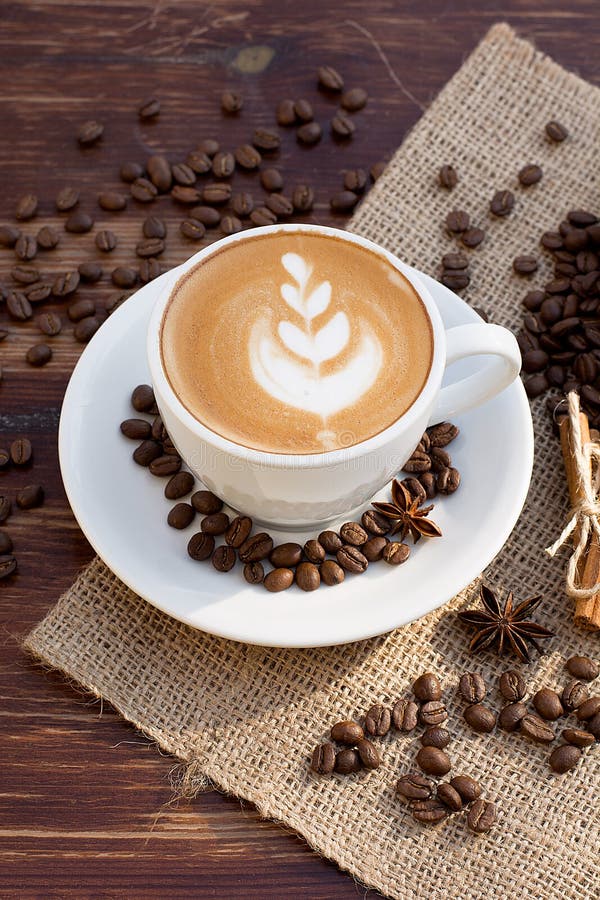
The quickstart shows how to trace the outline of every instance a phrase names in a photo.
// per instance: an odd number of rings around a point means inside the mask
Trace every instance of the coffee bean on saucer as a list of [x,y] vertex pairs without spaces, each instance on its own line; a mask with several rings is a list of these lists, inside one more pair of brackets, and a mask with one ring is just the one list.
[[335,554],[343,546],[343,542],[337,533],[331,530],[325,530],[319,534],[318,541],[327,553]]
[[568,131],[562,124],[555,120],[550,120],[545,126],[545,133],[549,140],[555,143],[562,143],[568,136]]
[[431,746],[426,746],[420,748],[416,756],[417,765],[427,774],[439,776],[446,775],[452,768],[451,762],[445,751]]
[[494,195],[490,203],[490,210],[493,215],[497,217],[503,217],[509,214],[514,207],[515,199],[513,193],[509,190],[499,190]]
[[201,520],[201,530],[207,534],[216,535],[224,534],[230,524],[229,517],[226,513],[220,512],[207,515]]
[[439,170],[438,175],[438,179],[440,186],[448,190],[452,190],[457,184],[459,179],[455,167],[449,164],[444,164]]
[[453,467],[447,467],[441,469],[436,475],[436,483],[437,491],[441,494],[449,495],[455,492],[459,487],[461,478],[458,470]]
[[433,794],[435,786],[433,782],[420,773],[415,772],[411,772],[400,777],[396,784],[396,792],[403,801],[407,803],[411,803],[416,800],[422,800],[430,798]]
[[18,490],[16,494],[16,505],[21,509],[31,509],[40,506],[44,500],[44,491],[41,485],[34,484],[32,485],[28,485]]
[[252,562],[244,564],[243,574],[246,581],[250,584],[259,584],[263,582],[264,578],[264,569],[261,562]]
[[252,529],[252,519],[246,516],[236,516],[229,524],[224,534],[225,540],[227,544],[237,550],[247,539]]
[[292,584],[294,580],[294,573],[292,569],[280,567],[270,571],[264,578],[263,584],[266,589],[271,592],[279,592],[288,589]]
[[[185,471],[180,471],[172,476],[167,483],[164,490],[165,497],[170,500],[176,500],[189,494],[193,489],[195,482],[194,476],[190,473]],[[139,422],[144,421],[145,425],[150,425],[144,420],[128,420]],[[123,422],[120,430],[124,430],[123,429]]]
[[39,202],[37,196],[31,192],[20,197],[16,204],[15,213],[15,218],[20,221],[26,221],[33,218],[37,214]]
[[562,733],[561,737],[569,743],[581,748],[585,748],[593,745],[596,737],[588,732],[580,729],[567,728]]
[[425,730],[421,736],[421,742],[423,746],[432,746],[442,750],[450,743],[451,739],[450,733],[446,728],[439,726],[431,726]]
[[475,731],[481,733],[490,733],[494,728],[496,724],[496,714],[489,708],[479,703],[475,703],[465,708],[463,715],[465,720],[470,727]]
[[574,745],[567,743],[554,748],[549,757],[549,764],[551,769],[558,774],[563,774],[575,767],[582,757],[582,752],[580,748]]
[[450,783],[446,782],[447,783],[442,783],[437,786],[437,798],[453,812],[457,812],[462,809],[463,803],[461,796],[458,792]]
[[359,549],[351,545],[344,545],[336,552],[336,557],[339,565],[347,571],[353,574],[359,574],[365,571],[368,566],[368,559],[361,553]]
[[344,543],[359,547],[367,541],[368,535],[359,523],[355,522],[347,522],[340,527],[340,537]]
[[374,562],[382,559],[383,552],[388,542],[387,538],[383,536],[374,536],[363,544],[360,549],[369,562]]
[[273,548],[273,539],[266,533],[262,532],[254,535],[246,539],[239,549],[239,554],[240,558],[244,563],[248,562],[261,561],[267,558]]
[[321,126],[317,122],[311,121],[300,126],[296,132],[297,140],[301,143],[308,145],[316,144],[321,138],[322,132]]
[[532,714],[528,714],[521,719],[520,729],[522,734],[528,738],[538,743],[551,743],[555,737],[554,731],[550,725],[538,716]]
[[383,549],[381,558],[389,565],[399,565],[405,562],[409,557],[410,553],[410,549],[407,544],[397,541],[388,541]]
[[586,686],[577,680],[572,680],[565,685],[561,697],[562,706],[566,710],[571,711],[575,710],[585,702],[589,697],[589,692]]
[[440,725],[449,717],[443,700],[431,700],[423,703],[420,708],[419,713],[419,721],[426,726]]
[[403,471],[413,474],[419,474],[431,470],[431,458],[427,452],[423,451],[415,450],[410,458],[406,461],[402,467]]
[[169,512],[167,519],[168,525],[176,529],[183,529],[189,526],[193,520],[196,514],[196,512],[190,504],[181,502],[183,503],[177,503]]
[[340,774],[351,774],[360,771],[362,765],[359,753],[356,749],[346,748],[337,752],[335,766],[335,771]]
[[187,550],[189,556],[194,560],[201,561],[208,558],[212,555],[215,545],[215,541],[213,536],[202,532],[198,532],[191,537],[188,543]]
[[244,99],[242,94],[233,90],[225,90],[221,96],[221,108],[224,113],[230,114],[234,114],[240,111],[243,106]]
[[576,678],[585,681],[591,681],[597,678],[600,674],[600,665],[590,658],[581,656],[573,656],[567,660],[566,667],[569,673]]
[[269,560],[275,568],[282,567],[290,568],[299,564],[302,559],[302,546],[294,542],[286,542],[273,548],[269,556]]
[[389,709],[381,704],[374,704],[367,712],[365,716],[365,723],[364,728],[366,733],[373,736],[381,737],[385,735],[389,732],[391,724],[391,713]]
[[210,491],[205,490],[201,490],[194,493],[191,498],[191,503],[197,511],[203,515],[209,515],[221,512],[223,505],[223,501]]
[[139,445],[133,453],[133,459],[139,466],[149,467],[153,460],[158,459],[162,454],[162,445],[152,439],[146,439]]
[[[600,696],[592,696],[578,707],[576,711],[576,716],[579,721],[589,721],[600,712]],[[11,458],[12,456],[12,449],[11,451]]]
[[305,544],[303,550],[308,561],[314,564],[319,564],[325,559],[325,550],[318,540],[310,539]]
[[319,570],[322,583],[329,586],[333,586],[339,584],[344,580],[345,576],[344,570],[335,562],[332,560],[326,560],[321,563]]
[[280,101],[276,109],[276,122],[281,126],[289,126],[295,124],[297,120],[297,117],[293,100],[289,99],[285,99]]
[[442,690],[439,680],[435,674],[430,672],[426,672],[418,677],[413,684],[413,692],[417,700],[421,702],[427,702],[440,699],[442,695]]
[[462,697],[467,704],[474,704],[478,703],[485,698],[487,691],[484,679],[479,673],[473,673],[469,672],[462,675],[459,684],[459,690]]
[[327,775],[333,772],[335,764],[336,752],[333,743],[326,742],[316,746],[312,754],[310,768],[318,774],[322,774]]
[[413,701],[405,698],[402,698],[397,701],[392,709],[392,720],[395,728],[400,731],[406,733],[412,731],[417,726],[419,709],[417,704]]
[[522,186],[527,187],[537,183],[543,178],[543,170],[539,165],[533,164],[528,164],[521,168],[518,174],[518,179]]
[[535,708],[539,715],[546,720],[553,721],[564,715],[564,710],[559,696],[554,690],[547,688],[541,688],[533,697],[532,701]]
[[133,391],[131,397],[131,402],[134,409],[139,412],[145,412],[149,413],[156,407],[155,397],[153,389],[150,385],[144,384],[139,384]]
[[527,707],[520,701],[515,701],[503,707],[498,716],[497,724],[503,730],[509,732],[516,731],[520,726],[521,721],[528,713]]
[[481,834],[489,832],[496,822],[496,807],[492,802],[481,799],[477,799],[470,808],[467,817],[467,824],[469,829],[477,834]]
[[[418,500],[420,506],[427,498],[427,493],[424,487],[416,477],[409,477],[402,479],[401,483],[409,493],[413,500]],[[435,487],[435,476],[432,475],[434,485]],[[389,526],[392,523],[388,523]]]
[[34,367],[41,367],[47,364],[52,359],[52,350],[47,344],[39,343],[27,349],[26,358],[27,363]]
[[295,579],[296,583],[300,589],[306,592],[310,592],[316,590],[320,584],[320,574],[317,565],[311,562],[301,562],[296,568]]
[[385,535],[389,532],[391,525],[389,520],[375,510],[369,509],[362,514],[361,521],[363,528],[372,535],[379,536]]
[[228,572],[233,568],[236,562],[236,554],[234,549],[227,545],[222,545],[216,548],[211,558],[212,565],[218,572]]

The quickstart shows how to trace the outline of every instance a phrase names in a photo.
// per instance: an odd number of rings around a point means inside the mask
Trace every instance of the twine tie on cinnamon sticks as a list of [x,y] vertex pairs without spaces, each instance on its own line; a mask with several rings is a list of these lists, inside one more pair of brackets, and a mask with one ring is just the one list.
[[[578,601],[591,601],[600,591],[600,503],[598,499],[598,490],[600,486],[600,446],[590,440],[589,425],[587,418],[580,410],[579,395],[572,391],[568,397],[568,414],[560,420],[559,427],[573,514],[556,542],[546,550],[552,558],[570,537],[574,535],[574,549],[568,564],[566,579],[566,593]],[[595,625],[595,616],[584,615],[579,604],[575,617],[589,627],[600,627],[600,621]]]

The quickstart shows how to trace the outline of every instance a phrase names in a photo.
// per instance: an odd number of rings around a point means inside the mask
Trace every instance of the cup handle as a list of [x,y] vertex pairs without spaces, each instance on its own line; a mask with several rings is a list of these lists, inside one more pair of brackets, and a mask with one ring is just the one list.
[[437,423],[474,408],[495,396],[511,384],[519,374],[521,367],[521,356],[518,344],[513,334],[502,326],[481,323],[463,325],[451,328],[446,331],[446,366],[466,357],[484,355],[493,357],[476,372],[441,388],[435,407],[429,425]]

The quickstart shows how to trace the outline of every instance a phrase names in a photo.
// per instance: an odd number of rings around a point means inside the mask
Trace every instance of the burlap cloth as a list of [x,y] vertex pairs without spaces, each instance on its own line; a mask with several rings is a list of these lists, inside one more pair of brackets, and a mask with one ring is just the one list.
[[[497,672],[509,666],[488,653],[475,660],[466,651],[467,635],[454,613],[474,594],[470,588],[445,607],[408,627],[374,640],[325,650],[272,650],[234,643],[194,631],[161,613],[131,592],[97,559],[26,639],[26,650],[113,704],[134,725],[188,765],[188,787],[200,786],[207,777],[220,788],[253,802],[262,814],[298,831],[311,846],[368,885],[394,898],[574,898],[599,896],[599,754],[590,753],[569,776],[551,775],[546,750],[503,732],[478,737],[462,727],[454,683],[465,668],[481,670],[494,689]],[[410,133],[352,221],[351,227],[435,276],[442,253],[453,246],[441,224],[450,207],[465,208],[489,232],[486,241],[472,256],[473,286],[467,292],[468,301],[486,308],[497,323],[517,327],[525,282],[512,274],[511,259],[522,252],[538,253],[540,231],[554,226],[569,207],[599,207],[600,91],[559,67],[502,24],[493,28]],[[394,779],[410,767],[419,742],[411,736],[383,740],[385,764],[375,773],[321,778],[309,773],[307,762],[312,748],[335,719],[361,715],[373,701],[390,701],[405,693],[413,677],[428,667],[438,670],[446,686],[455,737],[450,749],[459,770],[481,777],[487,796],[498,801],[500,825],[489,836],[477,838],[467,832],[464,817],[456,816],[438,829],[418,826],[394,796]],[[549,654],[527,668],[531,687],[564,682],[564,658],[576,652],[598,652],[597,639],[573,628],[571,606],[561,591],[564,560],[550,560],[543,551],[562,528],[567,502],[558,442],[552,438],[541,401],[535,405],[536,465],[527,507],[507,546],[486,573],[489,583],[514,587],[521,598],[542,591],[547,599],[538,619],[557,632]],[[513,188],[517,203],[509,219],[492,220],[488,203],[497,188]],[[462,180],[450,196],[436,185],[436,170],[447,161],[456,164]],[[515,174],[527,162],[541,162],[545,179],[536,187],[520,189]],[[544,137],[544,123],[555,117],[569,128],[572,137],[562,145],[550,145]]]

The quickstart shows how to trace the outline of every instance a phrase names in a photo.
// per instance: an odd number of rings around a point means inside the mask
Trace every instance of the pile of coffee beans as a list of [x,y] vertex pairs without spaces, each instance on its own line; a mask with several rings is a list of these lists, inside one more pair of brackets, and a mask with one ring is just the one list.
[[[137,416],[121,421],[120,430],[124,436],[139,443],[132,455],[134,461],[155,476],[168,479],[164,492],[167,499],[179,501],[169,510],[167,524],[176,529],[186,529],[200,515],[200,531],[192,535],[187,546],[188,556],[197,561],[210,560],[216,571],[227,572],[235,567],[238,559],[243,565],[243,576],[249,584],[262,584],[269,592],[281,592],[295,584],[303,591],[310,592],[324,585],[333,586],[343,582],[347,574],[360,575],[373,563],[383,560],[392,567],[405,563],[411,553],[408,544],[387,537],[394,523],[374,509],[367,509],[359,521],[346,522],[336,531],[326,530],[303,544],[289,541],[277,546],[267,532],[253,532],[252,518],[241,514],[231,518],[223,509],[223,501],[208,490],[194,490],[196,483],[192,474],[181,469],[183,463],[166,430],[158,411],[152,387],[146,384],[136,386],[131,396],[131,404]],[[444,422],[429,429],[422,437],[416,455],[427,458],[427,468],[421,471],[422,482],[412,477],[404,481],[413,497],[419,497],[419,502],[438,492],[450,494],[459,486],[460,476],[443,447],[456,437],[458,430],[452,423]],[[220,537],[225,544],[217,544]],[[268,562],[272,568],[265,571]]]
[[422,503],[437,496],[438,493],[450,494],[456,491],[460,483],[460,472],[452,465],[451,456],[445,448],[460,434],[458,428],[450,422],[442,422],[428,429],[410,458],[403,467],[403,471],[411,475],[402,482],[413,498]]
[[[30,483],[16,487],[10,492],[4,489],[0,496],[0,525],[4,526],[9,518],[13,514],[15,505],[19,510],[29,510],[40,506],[44,501],[44,490],[40,484]],[[33,448],[30,440],[24,436],[14,440],[7,449],[0,447],[0,471],[3,475],[12,472],[20,474],[32,468],[33,463]],[[0,581],[5,579],[17,572],[17,559],[14,553],[13,541],[8,531],[3,528],[0,532]]]

